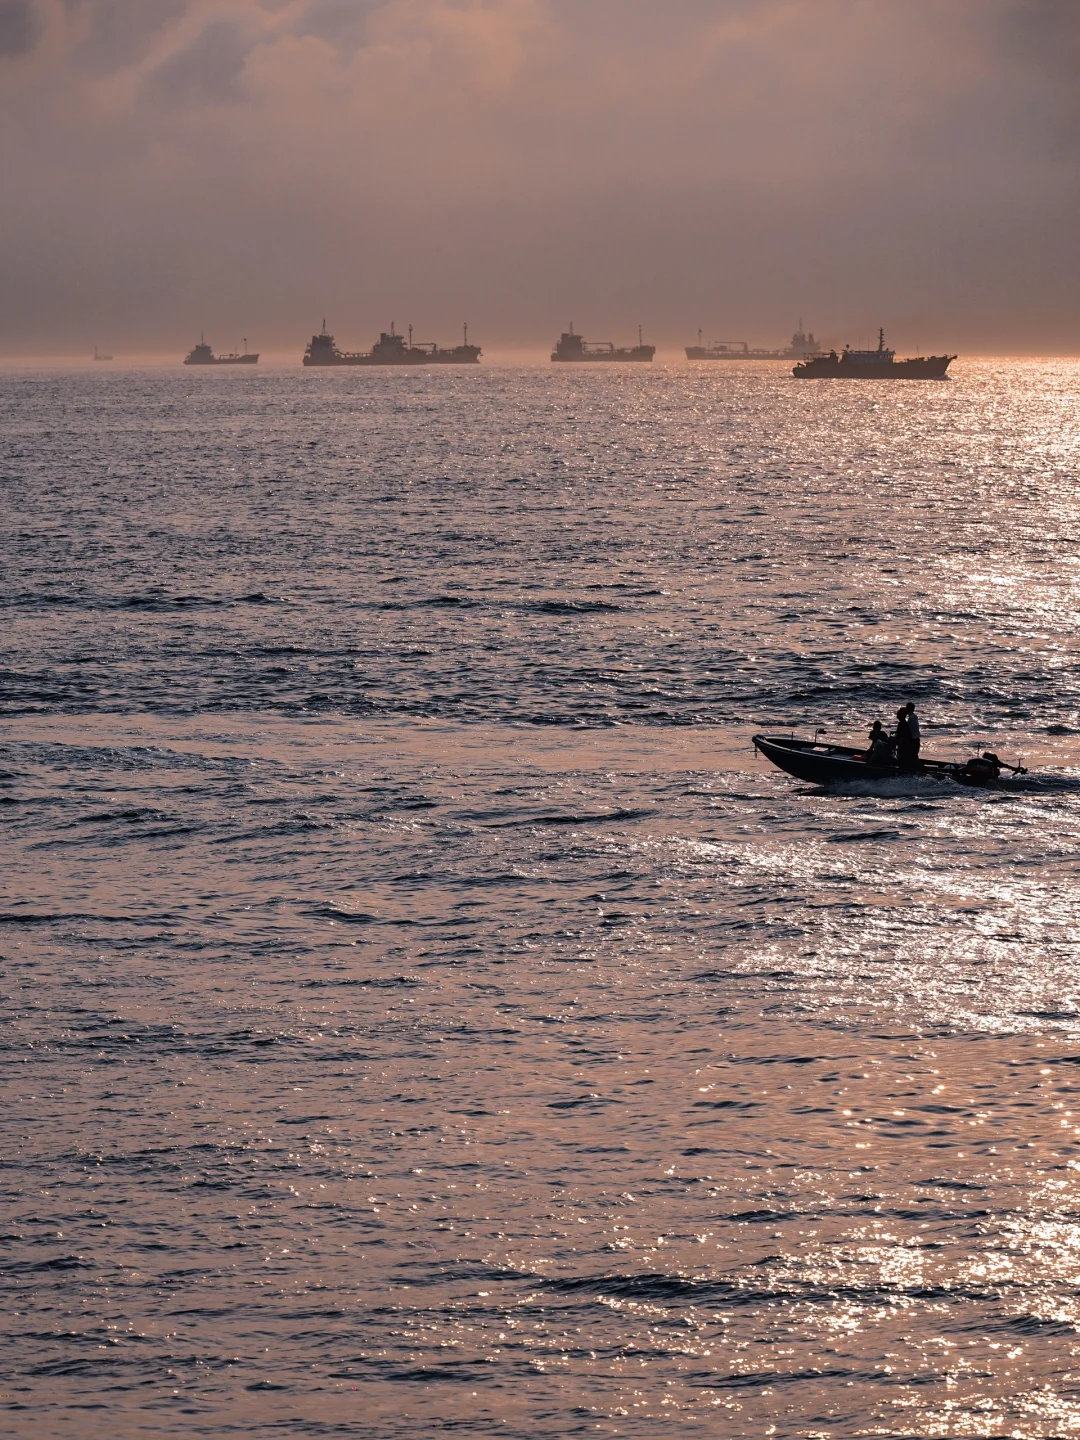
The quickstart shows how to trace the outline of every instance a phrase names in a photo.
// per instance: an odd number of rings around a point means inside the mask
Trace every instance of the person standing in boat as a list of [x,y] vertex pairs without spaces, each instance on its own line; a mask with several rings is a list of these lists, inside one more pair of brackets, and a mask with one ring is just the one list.
[[900,769],[914,769],[918,762],[918,749],[913,741],[907,706],[901,706],[897,712],[897,725],[895,733],[896,761]]
[[914,703],[909,701],[905,707],[909,734],[915,759],[917,760],[921,746],[921,736],[919,722]]

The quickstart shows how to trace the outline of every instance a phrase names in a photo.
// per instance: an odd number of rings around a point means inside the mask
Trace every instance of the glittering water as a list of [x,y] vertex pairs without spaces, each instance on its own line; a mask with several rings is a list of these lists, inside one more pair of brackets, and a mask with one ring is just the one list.
[[[0,376],[0,492],[3,496],[0,817],[4,827],[0,1161],[4,1429],[17,1436],[551,1436],[1022,1436],[1080,1434],[1080,681],[1080,365],[961,363],[949,384],[796,384],[778,367],[365,374],[10,371]],[[1040,772],[987,793],[916,781],[830,794],[792,782],[754,757],[748,736],[781,725],[854,734],[910,697],[920,705],[926,751],[956,757],[986,743]]]

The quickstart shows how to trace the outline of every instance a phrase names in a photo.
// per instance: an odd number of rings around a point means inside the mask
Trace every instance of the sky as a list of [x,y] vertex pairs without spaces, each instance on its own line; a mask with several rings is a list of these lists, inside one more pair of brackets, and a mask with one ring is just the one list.
[[222,349],[246,337],[265,352],[300,350],[324,317],[342,345],[360,349],[391,324],[449,344],[465,322],[484,347],[548,347],[571,320],[588,338],[631,341],[639,324],[661,346],[731,338],[777,345],[799,321],[838,343],[870,341],[880,323],[901,349],[1080,354],[1080,185],[1080,0],[0,0],[0,354],[185,350],[201,332]]

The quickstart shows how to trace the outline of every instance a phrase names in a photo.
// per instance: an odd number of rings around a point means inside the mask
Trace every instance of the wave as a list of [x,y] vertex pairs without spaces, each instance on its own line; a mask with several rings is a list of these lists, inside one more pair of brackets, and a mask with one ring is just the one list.
[[650,808],[635,809],[628,808],[602,812],[568,813],[553,812],[530,815],[519,818],[494,822],[486,827],[492,829],[515,828],[533,826],[567,826],[598,825],[643,819],[655,813]]

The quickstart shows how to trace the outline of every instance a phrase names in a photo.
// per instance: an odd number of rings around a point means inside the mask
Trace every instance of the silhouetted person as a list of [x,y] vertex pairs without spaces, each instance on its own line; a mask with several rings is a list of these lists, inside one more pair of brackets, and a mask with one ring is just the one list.
[[903,706],[897,710],[897,725],[895,733],[896,757],[897,763],[901,769],[914,769],[917,763],[917,749],[913,743],[907,708]]
[[893,762],[893,742],[883,728],[880,720],[875,720],[869,735],[868,762],[876,764],[888,764]]
[[914,703],[909,701],[905,707],[908,719],[908,729],[915,758],[917,758],[921,747],[921,738],[919,722]]

